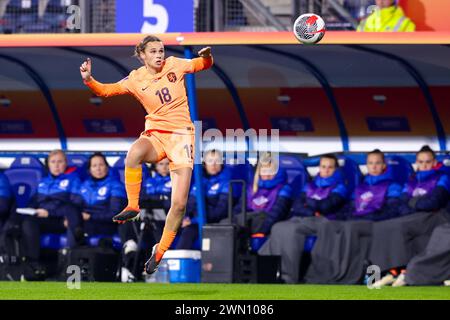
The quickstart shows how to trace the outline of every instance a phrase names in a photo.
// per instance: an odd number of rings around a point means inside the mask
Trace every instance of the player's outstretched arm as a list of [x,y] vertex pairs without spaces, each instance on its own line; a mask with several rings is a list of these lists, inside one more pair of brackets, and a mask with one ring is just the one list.
[[104,84],[97,81],[92,77],[92,63],[90,58],[87,58],[80,67],[80,73],[84,83],[90,88],[92,92],[99,96],[107,97],[117,95],[129,93],[127,89],[123,84],[119,82],[111,84]]
[[196,72],[208,69],[209,68],[213,65],[213,58],[211,52],[211,48],[209,47],[205,47],[198,51],[199,58],[196,58],[192,59],[193,67],[193,72]]

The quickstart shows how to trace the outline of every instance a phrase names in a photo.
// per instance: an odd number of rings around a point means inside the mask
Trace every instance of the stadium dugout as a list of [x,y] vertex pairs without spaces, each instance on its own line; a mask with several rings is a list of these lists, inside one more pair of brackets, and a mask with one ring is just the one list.
[[[334,152],[353,161],[364,170],[363,153],[378,147],[403,167],[414,162],[414,152],[425,144],[437,151],[438,159],[448,164],[450,145],[450,59],[450,33],[441,32],[424,35],[420,32],[412,34],[358,34],[329,31],[319,47],[300,46],[288,32],[248,33],[175,33],[159,35],[166,45],[166,54],[189,58],[204,44],[213,48],[215,63],[211,70],[187,79],[192,121],[203,121],[197,135],[204,138],[201,150],[217,146],[206,139],[204,132],[209,129],[217,129],[225,136],[227,129],[279,130],[279,153],[296,155],[311,174],[317,165],[317,155]],[[80,79],[78,67],[86,56],[94,60],[94,74],[101,82],[115,82],[127,76],[130,71],[139,66],[139,61],[132,57],[134,46],[143,36],[135,34],[63,34],[59,35],[0,35],[0,167],[7,171],[17,158],[28,156],[43,159],[49,150],[61,149],[74,157],[87,157],[94,151],[103,151],[112,164],[123,155],[131,143],[143,130],[144,111],[131,96],[114,97],[106,100],[92,95]],[[262,147],[250,139],[244,139],[238,147],[247,154]],[[234,135],[220,145],[222,150],[233,150],[236,146]],[[202,174],[199,163],[195,168],[195,183],[201,184]],[[204,221],[204,206],[199,205],[200,221]],[[197,200],[200,205],[203,200],[200,192]]]

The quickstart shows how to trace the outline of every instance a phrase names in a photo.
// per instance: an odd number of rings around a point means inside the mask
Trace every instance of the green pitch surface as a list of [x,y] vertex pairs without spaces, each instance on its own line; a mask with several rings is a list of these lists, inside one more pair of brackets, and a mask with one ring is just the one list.
[[335,299],[339,300],[348,299],[356,300],[361,299],[379,300],[388,299],[400,300],[409,299],[417,300],[426,299],[440,299],[450,300],[450,287],[411,287],[393,288],[389,287],[371,290],[364,286],[336,286],[314,285],[273,285],[251,284],[159,284],[137,283],[128,284],[118,283],[81,283],[81,289],[68,289],[65,282],[0,282],[0,299],[56,299],[71,300],[85,299],[89,300],[122,299],[138,300],[142,299],[159,300],[199,300],[203,299],[216,300],[266,300],[289,299],[299,300],[308,299]]

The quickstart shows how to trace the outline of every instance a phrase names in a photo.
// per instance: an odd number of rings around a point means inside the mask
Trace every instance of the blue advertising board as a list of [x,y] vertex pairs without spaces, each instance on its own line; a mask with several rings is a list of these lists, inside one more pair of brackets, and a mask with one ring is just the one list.
[[1,120],[0,123],[0,134],[33,134],[34,132],[30,121],[28,120]]
[[404,117],[369,117],[366,119],[368,125],[369,131],[384,132],[382,131],[389,132],[393,131],[398,132],[406,132],[411,131],[409,124],[408,119]]
[[125,131],[123,123],[120,119],[84,119],[83,122],[85,130],[87,133],[110,134],[124,133]]
[[121,33],[148,33],[146,34],[173,32],[194,32],[194,0],[116,0],[116,32]]
[[281,130],[279,131],[292,132],[313,132],[314,128],[312,122],[310,118],[298,117],[272,117],[271,120],[272,128]]

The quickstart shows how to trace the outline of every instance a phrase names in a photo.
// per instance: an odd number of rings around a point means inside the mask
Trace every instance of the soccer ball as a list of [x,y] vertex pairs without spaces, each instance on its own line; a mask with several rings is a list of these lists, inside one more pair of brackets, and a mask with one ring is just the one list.
[[298,17],[294,23],[293,32],[297,40],[305,44],[315,44],[319,42],[323,37],[326,31],[325,24],[324,20],[319,16],[315,14],[311,13],[307,13]]

